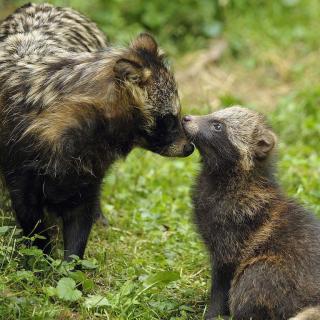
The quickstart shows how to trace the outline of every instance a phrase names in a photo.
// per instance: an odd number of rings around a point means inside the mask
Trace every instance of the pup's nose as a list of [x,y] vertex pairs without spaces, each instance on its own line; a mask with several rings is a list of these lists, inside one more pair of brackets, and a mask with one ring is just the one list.
[[191,121],[192,117],[193,116],[187,115],[183,117],[183,122],[187,122]]

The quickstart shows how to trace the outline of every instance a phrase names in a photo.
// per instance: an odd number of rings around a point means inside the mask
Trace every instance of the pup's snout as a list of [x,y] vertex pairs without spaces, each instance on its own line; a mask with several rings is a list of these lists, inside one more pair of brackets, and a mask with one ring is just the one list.
[[199,129],[198,126],[197,121],[197,117],[191,116],[192,115],[187,115],[182,118],[182,126],[186,135],[189,140],[193,141]]
[[192,120],[192,116],[188,115],[187,115],[185,116],[184,116],[182,120],[184,121],[182,122],[190,122]]
[[183,153],[185,157],[186,155],[186,157],[192,154],[194,150],[194,145],[191,143],[189,143],[185,145],[183,149]]

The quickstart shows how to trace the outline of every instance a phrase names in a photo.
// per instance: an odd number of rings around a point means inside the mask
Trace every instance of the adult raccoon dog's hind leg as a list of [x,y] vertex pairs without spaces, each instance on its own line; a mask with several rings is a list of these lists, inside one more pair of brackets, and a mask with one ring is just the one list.
[[6,179],[7,186],[11,199],[13,209],[16,215],[16,217],[21,227],[24,231],[24,235],[31,238],[34,234],[41,235],[33,241],[33,244],[42,249],[46,253],[51,253],[51,245],[49,241],[49,236],[44,221],[44,212],[41,198],[42,188],[40,180],[32,172],[22,175],[18,172],[11,172]]

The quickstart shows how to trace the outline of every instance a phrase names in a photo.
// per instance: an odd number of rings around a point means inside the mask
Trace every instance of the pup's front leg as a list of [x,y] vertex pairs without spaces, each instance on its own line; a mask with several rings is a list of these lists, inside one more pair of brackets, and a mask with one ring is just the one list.
[[227,319],[230,314],[229,305],[229,293],[231,282],[234,272],[234,266],[225,264],[220,265],[216,263],[216,264],[212,263],[212,283],[211,290],[210,305],[208,311],[206,315],[206,319],[209,320],[214,319],[220,316]]

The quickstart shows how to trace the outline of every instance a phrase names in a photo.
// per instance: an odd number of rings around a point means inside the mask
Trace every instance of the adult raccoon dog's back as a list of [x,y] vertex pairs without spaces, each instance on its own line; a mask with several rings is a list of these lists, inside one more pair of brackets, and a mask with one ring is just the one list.
[[[0,24],[0,165],[18,220],[27,236],[37,232],[47,236],[43,222],[43,211],[45,207],[63,218],[65,258],[74,253],[82,258],[88,236],[98,208],[99,190],[104,173],[116,159],[127,155],[133,147],[138,146],[166,156],[188,156],[194,149],[186,139],[180,124],[180,106],[175,81],[154,39],[149,34],[142,34],[127,48],[106,47],[106,40],[95,24],[71,9],[57,8],[50,5],[37,5],[29,4],[19,9]],[[37,239],[36,244],[49,251],[48,240]]]
[[[20,34],[22,36],[28,35],[34,39],[29,43],[33,43],[35,54],[42,52],[47,55],[50,54],[56,54],[59,50],[63,51],[82,52],[86,51],[91,52],[105,48],[107,43],[105,35],[100,31],[96,25],[86,17],[75,11],[69,8],[55,7],[49,4],[37,5],[30,3],[21,7],[3,21],[0,26],[0,42],[6,40],[8,36]],[[26,52],[21,52],[22,57],[26,55]]]

